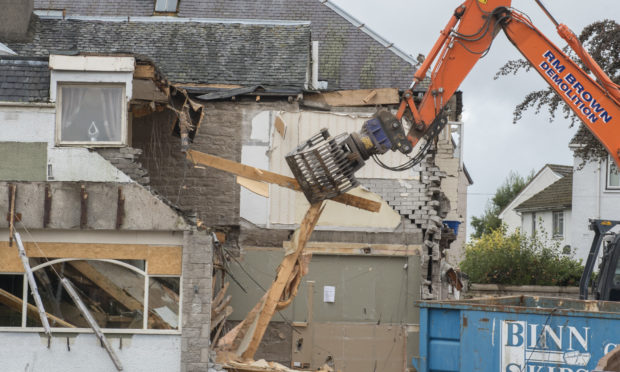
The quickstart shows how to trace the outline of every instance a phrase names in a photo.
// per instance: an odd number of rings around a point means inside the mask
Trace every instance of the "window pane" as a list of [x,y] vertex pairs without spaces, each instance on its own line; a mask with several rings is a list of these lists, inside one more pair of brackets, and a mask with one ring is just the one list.
[[564,218],[563,212],[553,212],[553,235],[557,237],[559,237],[563,236],[563,216]]
[[13,326],[17,327],[21,326],[22,299],[23,289],[23,275],[0,275],[0,326]]
[[148,328],[153,329],[178,329],[179,311],[180,278],[161,277],[159,278],[151,277],[149,285],[149,300],[148,298],[149,309]]
[[122,113],[123,107],[122,86],[96,86],[66,85],[60,87],[62,105],[61,110],[61,141],[88,142],[122,142]]
[[177,8],[177,0],[156,0],[155,11],[158,12],[176,12]]
[[611,158],[608,159],[609,164],[608,181],[608,186],[611,187],[620,187],[620,172],[619,172],[617,167]]
[[[145,280],[143,276],[122,266],[107,262],[78,260],[60,263],[39,269],[34,272],[38,287],[46,312],[51,314],[72,325],[82,328],[89,328],[88,324],[81,314],[73,301],[63,288],[56,273],[70,280],[84,303],[101,328],[143,329],[144,291]],[[40,320],[36,317],[29,317],[27,326],[40,326]],[[31,267],[40,264],[43,260],[31,259]],[[61,324],[55,324],[51,321],[51,325],[57,327],[68,326]],[[35,304],[30,294],[29,303]]]

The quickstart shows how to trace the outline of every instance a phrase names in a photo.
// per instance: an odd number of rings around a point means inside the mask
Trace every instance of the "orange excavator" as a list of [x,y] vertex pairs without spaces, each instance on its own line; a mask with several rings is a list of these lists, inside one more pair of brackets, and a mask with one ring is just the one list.
[[[287,155],[286,160],[310,204],[337,196],[358,185],[355,174],[371,156],[381,166],[396,171],[403,171],[411,168],[425,157],[435,138],[448,121],[445,106],[478,60],[488,52],[497,33],[502,29],[507,37],[604,146],[616,163],[620,167],[620,86],[614,83],[586,51],[575,34],[567,26],[558,23],[539,0],[535,0],[555,25],[559,34],[569,45],[590,73],[581,68],[568,56],[541,33],[523,13],[511,8],[511,0],[467,0],[457,8],[427,57],[415,74],[411,87],[404,92],[396,115],[385,108],[364,123],[360,132],[332,137],[326,129],[309,139]],[[393,167],[383,164],[378,156],[390,150],[411,154],[417,144],[419,150],[403,164]],[[424,80],[430,80],[430,86],[419,99],[416,86]],[[613,269],[620,271],[620,266],[612,264]]]
[[[467,0],[457,8],[427,57],[415,74],[411,87],[404,92],[396,116],[387,110],[382,110],[364,124],[360,132],[332,137],[327,130],[323,130],[287,155],[287,161],[310,203],[334,197],[358,185],[354,174],[371,155],[380,165],[396,171],[409,169],[424,157],[432,140],[447,122],[444,107],[478,60],[488,52],[497,33],[501,30],[537,71],[577,115],[585,125],[604,146],[616,163],[620,166],[620,86],[614,83],[586,51],[575,34],[567,26],[558,23],[539,0],[535,0],[556,26],[558,32],[581,60],[593,76],[585,71],[540,32],[525,15],[511,7],[511,0]],[[390,150],[409,154],[423,137],[426,143],[409,162],[396,167],[388,167],[376,157]],[[428,78],[430,85],[416,105],[416,86]]]

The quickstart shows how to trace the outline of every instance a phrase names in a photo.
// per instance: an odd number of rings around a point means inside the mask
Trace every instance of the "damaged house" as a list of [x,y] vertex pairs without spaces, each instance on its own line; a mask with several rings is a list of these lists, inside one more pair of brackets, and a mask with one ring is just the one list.
[[[118,360],[128,370],[204,370],[210,363],[212,344],[246,316],[272,282],[275,272],[308,205],[302,193],[253,181],[202,165],[190,155],[201,152],[291,177],[283,156],[324,127],[333,135],[356,131],[381,107],[394,108],[400,102],[398,87],[408,87],[416,62],[330,2],[307,0],[292,5],[267,2],[126,1],[116,7],[93,1],[34,1],[19,13],[10,15],[0,39],[4,56],[0,56],[0,196],[0,209],[10,218],[2,219],[0,325],[3,360],[7,369],[67,370],[67,366],[109,371],[114,365],[58,281],[62,277],[69,278],[108,339]],[[451,104],[451,121],[423,161],[407,172],[394,172],[371,162],[356,174],[362,186],[351,193],[382,204],[378,213],[329,202],[305,250],[313,257],[293,303],[274,316],[256,356],[294,367],[313,369],[327,364],[344,371],[362,370],[403,371],[417,354],[418,314],[414,300],[449,297],[453,292],[449,264],[457,265],[464,240],[465,196],[470,180],[461,160],[460,94]],[[9,242],[10,229],[20,232],[52,327],[52,338],[42,332],[14,240]],[[409,159],[392,152],[382,157],[384,163],[395,167]],[[443,222],[452,220],[456,235]]]

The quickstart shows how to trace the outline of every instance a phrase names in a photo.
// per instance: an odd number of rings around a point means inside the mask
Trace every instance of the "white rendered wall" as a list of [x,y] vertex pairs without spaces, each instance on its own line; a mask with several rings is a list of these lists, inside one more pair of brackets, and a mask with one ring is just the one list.
[[55,108],[51,105],[13,105],[5,104],[0,106],[0,142],[48,142],[48,164],[51,164],[52,174],[48,174],[48,179],[51,175],[55,181],[80,181],[103,182],[133,182],[130,178],[115,167],[97,153],[81,147],[55,147]]
[[541,171],[504,210],[498,217],[507,225],[509,234],[522,226],[521,216],[513,210],[519,205],[544,189],[561,178],[561,176],[552,171],[549,167],[545,166]]
[[[31,332],[12,332],[0,331],[0,371],[17,372],[104,372],[117,371],[107,353],[94,334],[69,334],[55,333],[49,349],[47,345],[47,337],[42,334]],[[180,371],[181,341],[181,335],[123,335],[121,348],[119,335],[108,335],[108,339],[126,372],[171,372]],[[67,345],[67,336],[69,341],[69,349]]]
[[[569,245],[573,248],[577,248],[571,244],[572,236],[571,226],[572,212],[570,209],[564,210],[564,232],[561,239],[552,237],[553,229],[553,211],[536,212],[536,228],[538,232],[544,231],[546,234],[546,238],[550,240],[553,239],[553,242],[559,242],[559,247],[562,248],[567,245]],[[521,232],[528,237],[532,235],[532,219],[533,213],[529,212],[522,214],[522,219]]]
[[572,232],[572,239],[573,247],[578,249],[580,257],[586,259],[590,249],[594,235],[589,229],[589,219],[603,219],[620,220],[620,190],[606,190],[606,162],[589,162],[580,170],[576,168],[581,164],[581,158],[575,158],[575,172],[573,178],[573,211],[574,215],[571,228]]

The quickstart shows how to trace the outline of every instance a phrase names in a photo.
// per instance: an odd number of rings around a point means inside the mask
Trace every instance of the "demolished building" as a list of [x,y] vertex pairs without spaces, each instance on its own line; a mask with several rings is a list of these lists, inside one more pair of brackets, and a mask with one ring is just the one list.
[[[209,364],[210,337],[220,323],[211,324],[213,291],[229,282],[232,310],[226,328],[241,320],[263,294],[307,205],[302,194],[272,186],[266,189],[224,172],[186,162],[185,150],[192,149],[290,176],[283,155],[325,126],[334,134],[356,131],[381,106],[394,107],[400,100],[397,86],[407,86],[416,62],[328,2],[303,1],[306,11],[262,6],[261,20],[240,20],[248,9],[232,1],[217,15],[195,2],[181,1],[173,11],[178,17],[151,17],[158,5],[126,1],[122,7],[98,7],[88,2],[36,2],[37,12],[23,37],[0,39],[15,56],[0,59],[3,76],[1,138],[3,196],[15,185],[15,212],[22,215],[14,226],[34,232],[26,248],[35,268],[67,267],[88,284],[83,292],[98,291],[108,303],[114,289],[100,291],[84,271],[114,273],[117,265],[146,283],[163,277],[158,286],[177,294],[176,327],[172,327],[169,311],[150,309],[155,297],[145,283],[141,297],[117,282],[127,297],[116,306],[117,313],[102,312],[104,317],[134,325],[124,329],[117,323],[102,323],[107,333],[120,335],[113,343],[123,363],[151,363],[191,370],[202,370]],[[293,304],[274,318],[257,355],[300,368],[314,368],[330,361],[345,372],[376,364],[381,371],[402,370],[416,354],[418,315],[413,300],[448,297],[450,289],[441,272],[446,272],[445,257],[453,249],[440,234],[444,220],[464,221],[466,184],[470,183],[462,162],[461,146],[451,134],[459,129],[460,101],[452,102],[452,123],[436,143],[436,153],[408,173],[395,173],[371,164],[357,174],[363,187],[353,193],[383,204],[380,214],[329,203],[306,250],[313,255],[309,271]],[[15,249],[6,244],[2,251],[14,264],[2,268],[21,303],[1,329],[17,337],[39,337],[24,300],[28,297]],[[76,343],[91,334],[63,311],[50,313],[80,329],[79,337],[69,332],[61,345],[56,337],[50,344],[72,358],[80,358]],[[100,107],[96,123],[81,120],[77,108],[92,99]],[[212,280],[211,231],[218,237],[215,267],[227,270],[224,280]],[[392,153],[383,160],[389,164],[403,163],[403,157]],[[33,353],[14,361],[21,368],[33,358]],[[0,200],[0,208],[10,213],[10,198]],[[151,358],[158,348],[171,352]],[[456,237],[464,238],[464,223]],[[136,320],[137,313],[150,315]],[[133,308],[134,318],[125,314]],[[158,324],[169,328],[152,329]]]

